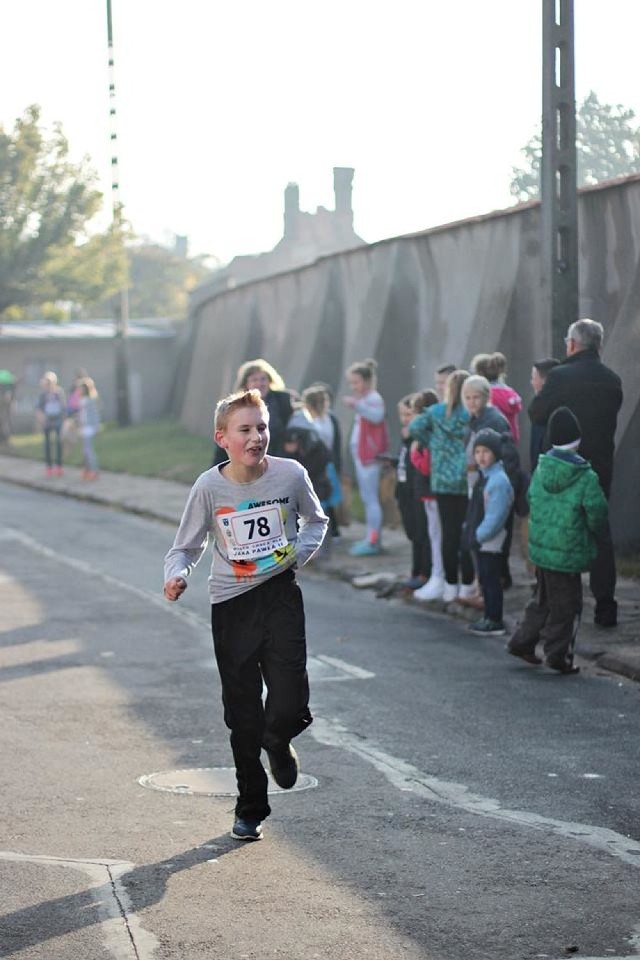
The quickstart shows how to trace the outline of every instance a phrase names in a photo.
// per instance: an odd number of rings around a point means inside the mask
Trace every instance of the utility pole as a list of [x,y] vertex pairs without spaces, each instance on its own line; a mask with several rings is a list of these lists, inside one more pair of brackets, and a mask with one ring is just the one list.
[[[127,426],[131,423],[129,393],[129,358],[128,354],[129,308],[128,288],[126,284],[119,293],[117,302],[114,335],[114,345],[116,392],[116,418],[119,426]],[[111,180],[112,218],[114,226],[120,226],[122,222],[122,205],[120,197],[117,147],[116,108],[112,17],[111,0],[107,0],[107,29],[108,51],[109,93],[110,137],[111,145]]]
[[574,0],[543,0],[543,100],[541,194],[541,262],[542,302],[545,322],[550,325],[552,356],[563,357],[565,353],[564,339],[568,326],[578,318],[578,247],[574,39]]

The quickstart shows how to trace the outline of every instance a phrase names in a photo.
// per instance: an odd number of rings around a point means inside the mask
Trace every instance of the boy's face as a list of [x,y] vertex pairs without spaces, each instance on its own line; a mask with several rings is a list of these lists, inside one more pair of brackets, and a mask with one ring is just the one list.
[[398,404],[398,414],[400,423],[404,427],[408,426],[408,425],[413,418],[413,412],[411,407],[402,404]]
[[449,374],[443,373],[435,373],[435,389],[437,394],[440,401],[444,400],[446,385]]
[[253,406],[246,406],[234,410],[230,415],[225,428],[215,432],[215,441],[226,450],[232,463],[236,463],[248,467],[254,467],[259,465],[263,462],[268,448],[269,436],[268,419],[261,408]]
[[475,462],[480,469],[488,469],[492,464],[496,462],[496,458],[493,452],[487,447],[481,445],[475,446],[474,454]]
[[467,389],[463,388],[462,396],[464,405],[471,416],[476,416],[482,412],[487,405],[488,397],[482,391],[473,389]]
[[545,379],[540,373],[536,366],[532,367],[530,383],[535,393],[538,394],[544,385]]

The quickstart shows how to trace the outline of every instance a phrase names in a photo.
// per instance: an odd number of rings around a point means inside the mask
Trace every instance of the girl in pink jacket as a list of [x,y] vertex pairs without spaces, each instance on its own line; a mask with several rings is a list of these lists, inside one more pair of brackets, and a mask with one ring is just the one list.
[[518,393],[505,382],[506,366],[506,359],[503,353],[497,352],[491,354],[477,354],[472,361],[472,369],[476,374],[486,377],[491,386],[490,401],[507,419],[514,442],[518,442],[520,436],[518,417],[523,405],[522,399]]

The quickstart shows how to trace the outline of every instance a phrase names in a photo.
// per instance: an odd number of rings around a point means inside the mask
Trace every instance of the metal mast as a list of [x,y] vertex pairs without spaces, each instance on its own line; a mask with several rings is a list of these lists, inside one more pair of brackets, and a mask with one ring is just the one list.
[[[125,285],[119,293],[115,320],[114,343],[116,387],[116,413],[118,426],[126,426],[130,424],[128,336],[129,328],[129,306],[128,289]],[[112,219],[115,227],[122,224],[122,203],[120,197],[117,145],[115,80],[111,0],[107,0],[107,22],[110,132],[111,152],[111,179]]]
[[578,319],[578,249],[574,40],[574,0],[543,0],[543,119],[542,123],[541,214],[541,258],[542,302],[545,322],[550,325],[553,356],[564,357],[564,337],[569,324]]

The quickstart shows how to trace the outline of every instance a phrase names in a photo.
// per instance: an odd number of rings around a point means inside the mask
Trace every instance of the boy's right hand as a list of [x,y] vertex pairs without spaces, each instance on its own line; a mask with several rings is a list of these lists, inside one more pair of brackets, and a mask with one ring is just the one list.
[[187,581],[182,577],[173,577],[167,581],[164,585],[163,593],[165,598],[171,601],[177,601],[180,597],[187,587]]

